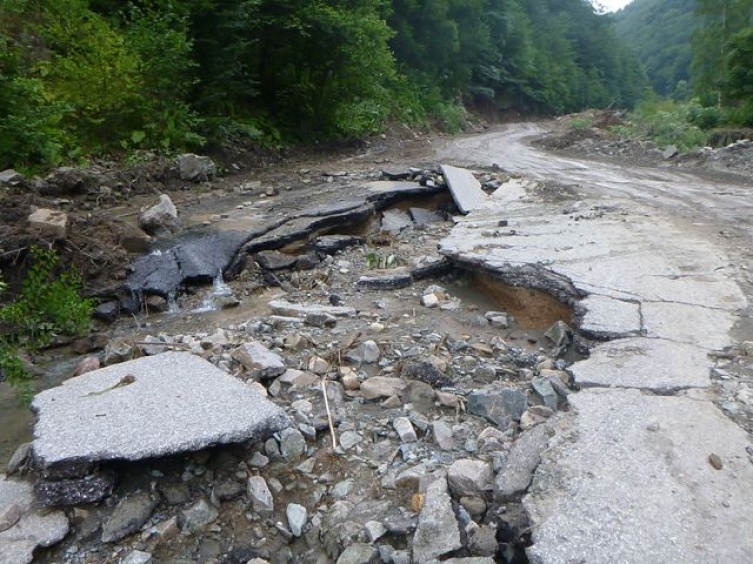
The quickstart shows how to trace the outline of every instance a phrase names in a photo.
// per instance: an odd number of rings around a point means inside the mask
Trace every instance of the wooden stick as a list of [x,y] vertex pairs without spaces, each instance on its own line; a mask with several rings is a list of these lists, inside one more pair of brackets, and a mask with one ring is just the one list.
[[333,449],[337,449],[337,440],[333,422],[333,420],[328,401],[327,392],[327,379],[326,377],[322,379],[322,389],[324,398],[326,413],[327,411],[328,421],[331,433],[333,445]]

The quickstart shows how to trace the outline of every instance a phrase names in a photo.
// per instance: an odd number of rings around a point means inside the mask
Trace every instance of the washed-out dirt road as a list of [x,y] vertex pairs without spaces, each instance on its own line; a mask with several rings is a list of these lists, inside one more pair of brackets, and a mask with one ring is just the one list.
[[[734,400],[749,401],[750,357],[735,354],[750,338],[748,311],[751,288],[748,268],[753,240],[750,229],[753,194],[743,178],[736,184],[666,169],[648,169],[547,154],[529,147],[525,139],[542,131],[537,125],[524,124],[450,141],[439,152],[442,159],[470,166],[499,166],[524,178],[517,186],[502,188],[457,224],[451,235],[441,243],[441,252],[466,265],[514,277],[523,268],[538,274],[542,289],[568,289],[581,308],[581,330],[606,340],[571,368],[581,389],[570,401],[574,409],[559,419],[560,433],[545,452],[524,502],[533,520],[533,545],[527,552],[534,563],[753,562],[753,492],[753,462],[749,421]],[[718,354],[725,348],[734,354]]]

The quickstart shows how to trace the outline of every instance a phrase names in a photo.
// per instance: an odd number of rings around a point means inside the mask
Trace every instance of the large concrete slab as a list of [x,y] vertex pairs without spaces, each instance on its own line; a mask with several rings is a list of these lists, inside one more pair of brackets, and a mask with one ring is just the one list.
[[[569,397],[576,412],[565,416],[570,427],[546,453],[524,503],[533,520],[533,544],[528,553],[533,564],[610,563],[630,564],[695,562],[702,563],[747,564],[753,561],[753,468],[745,450],[751,443],[746,433],[725,417],[710,403],[683,397],[647,396],[636,390],[588,390]],[[707,461],[712,453],[723,461],[719,471]]]
[[33,450],[36,462],[44,468],[59,469],[68,465],[117,459],[134,460],[202,449],[211,445],[261,439],[288,426],[289,420],[283,411],[250,387],[197,356],[179,352],[168,352],[111,366],[65,381],[62,385],[37,394],[31,407],[38,413]]
[[656,391],[668,391],[695,387],[701,388],[710,386],[709,372],[707,351],[694,345],[655,339],[638,337],[622,339],[600,344],[592,349],[589,358],[570,367],[577,384],[586,387],[613,387],[650,389]]
[[441,170],[456,204],[461,213],[466,214],[482,205],[486,201],[487,196],[483,191],[479,182],[469,170],[447,165],[442,165]]

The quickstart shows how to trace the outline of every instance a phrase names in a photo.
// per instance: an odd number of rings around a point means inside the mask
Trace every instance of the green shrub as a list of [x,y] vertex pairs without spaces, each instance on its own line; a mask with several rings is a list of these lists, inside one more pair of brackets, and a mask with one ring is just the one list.
[[724,120],[724,111],[715,106],[709,107],[703,107],[698,104],[690,104],[687,108],[686,116],[689,123],[698,127],[703,130],[709,130],[720,126]]
[[705,145],[707,136],[700,127],[690,122],[688,106],[683,104],[677,104],[672,101],[662,101],[651,99],[641,105],[630,117],[627,124],[615,130],[623,136],[635,138],[649,139],[661,147],[673,145],[682,150],[686,150]]
[[31,252],[32,265],[25,278],[19,296],[11,303],[0,309],[0,320],[13,325],[20,341],[34,348],[48,345],[57,333],[72,336],[88,331],[92,308],[92,300],[80,298],[82,283],[79,275],[74,272],[66,272],[58,273],[59,260],[54,250],[32,247]]
[[9,326],[10,333],[0,338],[0,367],[4,376],[12,385],[27,388],[30,378],[18,357],[17,352],[20,347],[33,350],[49,345],[57,335],[76,336],[88,332],[93,305],[92,301],[81,297],[82,281],[76,272],[60,272],[58,255],[52,250],[32,246],[31,253],[32,264],[23,282],[20,293],[12,302],[0,307],[0,321]]

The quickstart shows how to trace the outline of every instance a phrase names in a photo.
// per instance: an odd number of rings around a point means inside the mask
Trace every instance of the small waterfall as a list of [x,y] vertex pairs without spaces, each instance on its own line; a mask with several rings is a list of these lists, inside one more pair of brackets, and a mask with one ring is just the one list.
[[173,291],[168,294],[167,303],[168,301],[168,313],[173,314],[180,313],[180,308],[177,301],[177,291]]
[[214,278],[211,292],[207,295],[205,297],[201,305],[193,310],[192,313],[201,313],[217,310],[216,298],[219,297],[228,296],[232,295],[232,289],[225,283],[221,270]]

